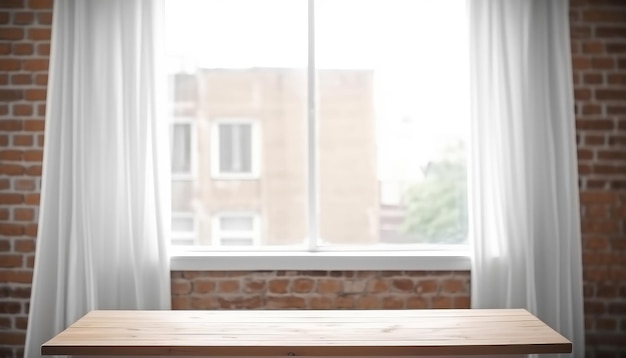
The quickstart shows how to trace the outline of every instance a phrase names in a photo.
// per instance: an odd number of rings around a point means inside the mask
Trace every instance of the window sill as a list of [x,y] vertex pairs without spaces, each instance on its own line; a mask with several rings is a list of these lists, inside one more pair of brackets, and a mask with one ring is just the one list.
[[171,256],[171,271],[244,271],[277,270],[357,270],[369,271],[390,270],[431,271],[467,271],[471,269],[469,251],[462,251],[418,251],[396,252],[319,252],[313,253],[303,252],[193,252],[177,253]]

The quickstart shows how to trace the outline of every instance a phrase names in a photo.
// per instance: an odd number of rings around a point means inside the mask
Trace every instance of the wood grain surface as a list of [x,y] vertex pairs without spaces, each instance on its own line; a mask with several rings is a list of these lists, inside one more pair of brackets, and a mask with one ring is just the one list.
[[498,355],[571,352],[571,343],[566,339],[525,310],[489,310],[465,309],[461,310],[315,310],[213,311],[92,311],[42,346],[42,355],[90,355],[237,356],[381,356]]

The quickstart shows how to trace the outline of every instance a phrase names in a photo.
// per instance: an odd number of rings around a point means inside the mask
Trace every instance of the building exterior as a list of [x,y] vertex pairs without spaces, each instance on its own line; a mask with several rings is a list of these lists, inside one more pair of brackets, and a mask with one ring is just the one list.
[[[255,68],[251,69],[203,69],[191,74],[174,75],[174,116],[172,126],[172,179],[173,243],[211,245],[218,247],[261,245],[302,245],[308,233],[307,208],[308,185],[307,180],[308,147],[307,136],[307,95],[306,72],[299,69]],[[376,157],[376,137],[373,94],[373,73],[366,70],[319,70],[318,75],[318,134],[319,228],[322,239],[333,244],[370,243],[378,241],[379,202]]]

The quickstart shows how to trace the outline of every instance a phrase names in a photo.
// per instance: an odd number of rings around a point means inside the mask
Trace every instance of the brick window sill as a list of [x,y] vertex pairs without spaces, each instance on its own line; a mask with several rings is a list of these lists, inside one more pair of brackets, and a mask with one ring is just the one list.
[[471,265],[469,248],[465,247],[459,250],[406,251],[380,252],[280,252],[186,252],[174,253],[171,257],[171,271],[248,271],[271,270],[402,270],[429,271],[469,271]]

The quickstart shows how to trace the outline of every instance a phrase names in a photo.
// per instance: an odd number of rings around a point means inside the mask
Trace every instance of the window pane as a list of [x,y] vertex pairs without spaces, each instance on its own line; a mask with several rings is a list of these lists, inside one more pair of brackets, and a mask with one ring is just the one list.
[[221,173],[231,173],[235,171],[234,165],[235,149],[235,142],[233,133],[234,129],[232,125],[219,125],[219,164]]
[[221,173],[252,173],[252,126],[249,124],[219,124],[219,161],[220,159],[219,167]]
[[248,173],[252,171],[252,129],[250,125],[237,125],[238,131],[239,147],[237,152],[239,155],[237,162],[239,166],[240,172]]
[[192,232],[194,229],[194,219],[191,217],[173,217],[172,220],[172,225],[171,230],[174,232]]
[[253,218],[249,217],[241,217],[233,216],[231,217],[224,217],[220,218],[220,227],[221,231],[251,231],[254,229],[253,224]]
[[172,127],[172,140],[171,149],[172,171],[173,174],[183,174],[191,172],[191,124],[174,123]]
[[316,61],[318,66],[319,128],[319,179],[320,235],[325,244],[359,244],[460,243],[466,240],[466,219],[465,133],[469,122],[468,51],[465,0],[418,1],[410,0],[317,0],[316,5]]
[[[260,245],[303,245],[307,230],[306,132],[307,96],[306,70],[307,58],[307,0],[166,0],[166,15],[167,65],[170,77],[170,97],[173,109],[172,118],[183,115],[193,119],[194,163],[194,176],[185,183],[173,181],[172,209],[192,211],[197,220],[197,244],[202,245],[220,244],[219,237],[215,237],[214,214],[222,212],[255,212],[263,226],[257,237],[261,238]],[[255,123],[237,122],[240,118],[250,119]]]

